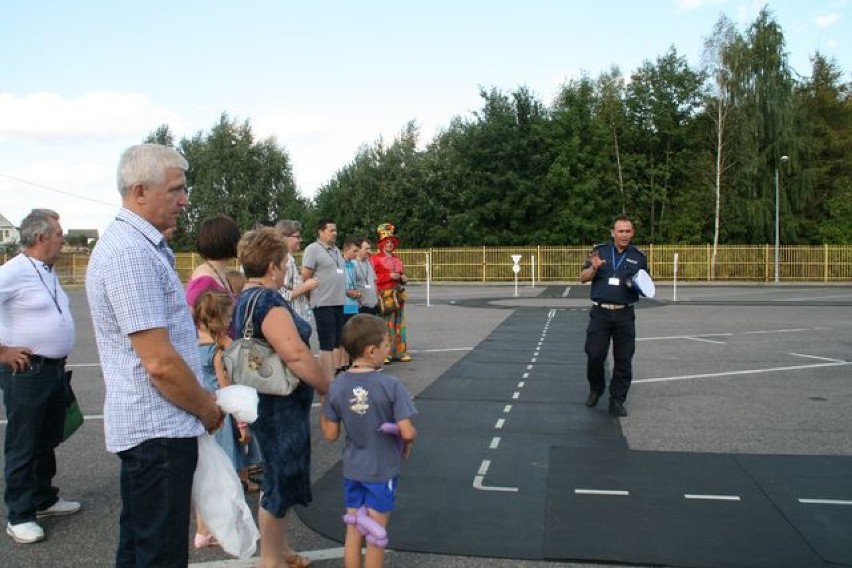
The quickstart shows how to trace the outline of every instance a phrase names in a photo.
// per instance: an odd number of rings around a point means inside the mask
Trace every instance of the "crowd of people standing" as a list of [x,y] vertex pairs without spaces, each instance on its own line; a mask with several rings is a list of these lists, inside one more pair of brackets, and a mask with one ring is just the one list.
[[[179,280],[169,241],[188,202],[187,160],[171,147],[143,143],[127,149],[120,158],[117,179],[122,206],[92,252],[86,274],[86,291],[106,389],[103,415],[106,449],[120,458],[120,510],[115,566],[187,566],[189,544],[185,537],[192,521],[192,485],[199,453],[198,436],[213,434],[248,491],[259,491],[260,567],[306,567],[311,560],[292,549],[286,534],[293,505],[308,505],[312,501],[310,478],[310,411],[316,395],[323,399],[335,377],[364,355],[361,350],[351,359],[341,356],[345,322],[358,314],[377,314],[386,267],[392,267],[399,288],[405,283],[403,265],[389,250],[372,255],[369,238],[347,239],[342,252],[337,246],[337,229],[332,219],[321,220],[298,268],[293,255],[301,248],[303,233],[299,221],[282,220],[274,227],[260,227],[244,232],[227,215],[204,219],[198,226],[196,249],[202,260],[185,285]],[[8,418],[5,449],[7,533],[16,543],[29,544],[46,538],[37,518],[75,514],[83,505],[63,499],[51,482],[56,472],[55,448],[62,442],[69,376],[64,365],[74,345],[75,331],[69,301],[51,267],[65,241],[57,212],[36,209],[21,223],[23,253],[5,264],[0,272],[0,305],[5,323],[0,344],[0,381]],[[233,419],[218,406],[214,392],[233,383],[223,363],[223,353],[245,329],[253,329],[256,338],[265,340],[300,383],[289,396],[258,393],[257,419],[250,425]],[[198,514],[194,544],[198,548],[219,544]],[[416,412],[402,387],[405,414],[399,417],[408,444],[414,440],[409,418]],[[364,348],[378,354],[388,342],[374,331]],[[393,504],[392,493],[373,514],[384,524]],[[393,399],[375,403],[384,420],[393,419]],[[385,314],[387,325],[398,335],[399,319]],[[401,361],[411,361],[406,351],[396,351]],[[361,331],[349,338],[359,342]],[[311,347],[314,334],[318,354]]]

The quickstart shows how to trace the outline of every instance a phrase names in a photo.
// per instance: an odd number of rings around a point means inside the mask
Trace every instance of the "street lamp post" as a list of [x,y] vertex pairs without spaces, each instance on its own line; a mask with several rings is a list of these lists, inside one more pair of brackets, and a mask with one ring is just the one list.
[[[779,283],[779,249],[780,241],[779,226],[779,174],[780,164],[776,161],[775,174],[775,205],[774,228],[774,282]],[[789,157],[783,154],[780,158],[780,163],[784,163],[788,161]]]

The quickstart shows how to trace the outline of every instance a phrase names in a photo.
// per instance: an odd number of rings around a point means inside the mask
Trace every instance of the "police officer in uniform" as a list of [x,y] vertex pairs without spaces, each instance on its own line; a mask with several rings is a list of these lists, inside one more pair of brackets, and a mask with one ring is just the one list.
[[633,284],[633,278],[640,269],[647,270],[646,256],[630,243],[635,233],[632,220],[627,215],[619,215],[614,221],[611,231],[612,243],[600,245],[595,248],[584,264],[579,278],[581,282],[591,282],[591,297],[593,304],[590,313],[585,349],[587,356],[587,377],[590,387],[590,392],[586,402],[587,406],[594,407],[606,389],[604,366],[612,340],[614,364],[609,389],[609,414],[619,417],[628,416],[624,404],[632,379],[632,360],[635,350],[635,317],[633,305],[639,298],[639,292]]

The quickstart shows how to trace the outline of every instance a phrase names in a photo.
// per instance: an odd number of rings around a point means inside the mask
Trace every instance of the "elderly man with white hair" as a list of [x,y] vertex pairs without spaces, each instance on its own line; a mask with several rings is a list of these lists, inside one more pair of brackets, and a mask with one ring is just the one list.
[[35,209],[24,218],[20,227],[22,251],[0,267],[0,383],[8,419],[5,440],[5,501],[8,519],[6,532],[17,543],[27,544],[44,540],[44,529],[35,521],[41,517],[73,514],[80,510],[80,503],[60,499],[58,489],[51,484],[56,472],[55,448],[62,441],[65,411],[65,363],[75,344],[75,330],[68,299],[52,267],[65,241],[57,212],[46,209]]
[[192,482],[198,455],[197,437],[220,426],[223,416],[214,399],[202,386],[202,370],[196,342],[196,331],[165,235],[175,230],[178,217],[188,204],[186,177],[187,161],[175,150],[163,145],[145,144],[129,147],[122,155],[118,167],[118,186],[123,205],[93,250],[86,274],[86,289],[106,387],[104,426],[107,449],[121,457],[120,488],[122,501],[116,566],[184,567],[188,564],[188,534]]

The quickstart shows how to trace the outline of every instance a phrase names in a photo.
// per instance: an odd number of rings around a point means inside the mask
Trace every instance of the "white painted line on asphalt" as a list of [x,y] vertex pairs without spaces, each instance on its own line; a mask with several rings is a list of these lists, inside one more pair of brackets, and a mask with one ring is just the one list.
[[709,500],[732,501],[739,501],[742,499],[738,496],[734,495],[714,495],[692,494],[684,494],[684,499],[703,500]]
[[666,341],[679,339],[692,340],[699,338],[726,337],[731,337],[737,335],[761,335],[785,333],[815,331],[825,328],[785,328],[783,329],[761,330],[734,332],[729,332],[685,335],[681,335],[637,338],[636,341]]
[[534,356],[531,360],[531,364],[532,362],[533,364],[537,362],[537,358],[535,357]]
[[798,499],[799,502],[803,504],[812,504],[835,505],[852,506],[852,500],[843,500],[821,499]]
[[703,334],[687,335],[667,336],[636,338],[636,341],[666,341],[680,339],[689,340],[698,338],[719,337],[730,337],[734,335],[733,333],[716,333],[712,334]]
[[[243,560],[239,559],[220,560],[216,561],[187,564],[191,568],[254,568],[257,564],[257,557]],[[335,560],[344,558],[344,547],[339,547],[310,551],[300,551],[299,554],[308,558],[312,561]]]
[[430,349],[410,350],[411,353],[438,353],[442,352],[465,351],[471,351],[475,348],[471,347],[460,347],[458,348],[450,348]]
[[804,331],[811,331],[814,329],[808,328],[791,328],[787,329],[768,330],[762,331],[752,331],[742,332],[742,334],[747,335],[772,334],[775,333],[803,332]]
[[505,419],[503,418],[499,418],[495,424],[495,429],[502,429],[505,423]]
[[477,475],[482,476],[486,475],[488,470],[490,466],[490,460],[483,460],[477,473]]
[[575,489],[574,492],[575,494],[584,495],[596,495],[619,496],[629,496],[629,491],[623,490],[610,490],[588,489]]
[[527,379],[529,378],[529,374],[530,373],[526,372],[522,374],[522,379]]
[[493,437],[489,446],[490,449],[497,449],[500,443],[501,439],[500,437]]
[[517,386],[517,388],[523,388],[525,386],[525,382],[524,381],[520,381]]
[[800,357],[826,361],[833,362],[844,362],[844,360],[840,359],[823,357],[811,355],[796,353],[789,353],[789,355]]
[[475,476],[473,484],[473,487],[478,490],[484,491],[505,492],[513,492],[515,493],[519,491],[519,488],[515,487],[511,487],[489,486],[484,485],[484,476]]
[[845,362],[828,363],[781,367],[724,372],[677,376],[652,378],[633,380],[632,384],[664,382],[705,378],[714,378],[730,376],[758,374],[809,369],[845,366],[852,364],[852,362]]
[[511,411],[512,409],[512,405],[506,405],[504,408],[503,412],[506,413],[512,412]]
[[571,289],[570,285],[569,287],[565,287],[567,288],[562,292],[562,298],[566,298],[569,294]]
[[490,460],[483,460],[478,472],[473,481],[473,487],[478,490],[488,491],[509,492],[518,492],[518,487],[512,487],[486,486],[484,484],[484,478],[490,466]]
[[519,399],[521,393],[516,391],[516,392],[513,393],[512,398],[514,400],[515,400]]
[[708,339],[704,338],[696,337],[687,337],[686,339],[694,341],[710,343],[723,345],[727,344],[727,342]]
[[846,299],[850,298],[850,294],[839,294],[837,295],[816,296],[808,297],[788,298],[784,298],[777,300],[778,302],[811,301],[817,301],[831,299],[835,299],[839,298]]
[[[84,420],[103,420],[103,415],[84,415]],[[7,419],[3,419],[1,420],[0,421],[0,425],[4,425],[8,424],[8,420]]]
[[532,370],[533,366],[534,365],[527,365],[527,370]]

